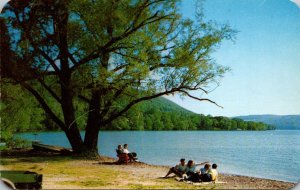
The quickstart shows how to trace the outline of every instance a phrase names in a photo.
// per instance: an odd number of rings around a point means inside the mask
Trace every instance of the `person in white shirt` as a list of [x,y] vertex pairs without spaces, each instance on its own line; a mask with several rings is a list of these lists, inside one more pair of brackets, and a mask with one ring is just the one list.
[[136,161],[137,159],[137,154],[134,152],[131,153],[128,149],[128,144],[124,144],[123,149],[123,153],[129,154],[128,155],[131,161]]
[[217,165],[218,164],[213,164],[212,166],[212,170],[211,168],[208,172],[209,173],[211,177],[211,181],[216,181],[218,176]]
[[175,166],[175,167],[170,168],[170,169],[166,175],[165,178],[167,178],[170,174],[174,173],[176,175],[180,177],[182,177],[186,170],[186,167],[185,160],[183,157],[181,160],[180,158],[180,163]]
[[124,144],[123,153],[129,154],[130,153],[128,149],[128,145],[126,144]]

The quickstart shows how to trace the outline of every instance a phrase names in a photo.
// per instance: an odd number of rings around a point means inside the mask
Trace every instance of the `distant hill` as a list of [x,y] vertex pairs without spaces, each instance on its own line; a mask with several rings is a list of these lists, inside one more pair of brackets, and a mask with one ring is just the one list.
[[217,116],[219,117],[206,116],[202,114],[197,114],[185,109],[173,102],[163,97],[158,98],[143,102],[135,106],[125,114],[121,117],[114,121],[109,125],[105,126],[107,130],[263,130],[274,129],[274,126],[268,125],[261,122],[256,122],[248,121],[246,122],[241,119],[235,118],[236,119],[231,119],[227,117]]
[[281,130],[300,130],[300,115],[250,115],[246,116],[238,116],[233,118],[238,118],[242,119],[246,121],[250,121],[261,122],[272,125],[276,126],[276,129]]
[[163,97],[159,97],[148,101],[142,102],[140,105],[141,108],[145,111],[152,109],[158,109],[163,112],[174,112],[191,115],[199,115],[182,107],[172,101],[169,100]]

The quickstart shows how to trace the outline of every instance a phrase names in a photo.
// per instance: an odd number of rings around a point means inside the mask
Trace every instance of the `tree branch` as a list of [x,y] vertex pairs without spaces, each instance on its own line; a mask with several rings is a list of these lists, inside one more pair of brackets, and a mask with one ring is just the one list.
[[157,16],[158,14],[158,10],[156,13],[142,21],[141,23],[136,26],[130,26],[132,27],[131,30],[128,30],[128,29],[122,34],[118,36],[113,38],[109,41],[103,46],[103,49],[107,49],[109,47],[113,44],[129,36],[135,32],[142,27],[157,21],[170,17],[172,14],[161,16]]
[[222,108],[223,108],[223,107],[219,105],[215,102],[209,99],[205,98],[200,98],[190,95],[187,91],[181,90],[178,91],[181,92],[185,94],[189,97],[200,101],[207,101],[214,104],[219,107]]
[[100,116],[101,117],[103,118],[109,111],[110,108],[114,100],[118,98],[126,88],[127,84],[126,86],[124,86],[118,89],[114,95],[114,96],[108,103],[104,105],[104,109],[101,111]]
[[52,119],[62,130],[66,131],[67,129],[65,125],[55,114],[48,105],[40,94],[28,84],[24,82],[19,83],[32,94],[36,99],[44,110]]
[[37,78],[41,85],[51,94],[54,99],[56,99],[60,104],[62,101],[60,97],[58,97],[58,96],[44,81],[39,77]]
[[31,36],[28,32],[27,28],[24,24],[24,23],[21,22],[18,16],[18,14],[16,10],[14,10],[14,13],[17,19],[18,23],[23,30],[26,37],[32,45],[34,49],[40,53],[50,64],[58,75],[60,74],[60,70],[59,69],[53,60],[43,51],[39,48],[38,49],[38,45],[35,44]]
[[87,103],[90,103],[90,99],[89,99],[86,97],[82,95],[78,95],[78,98],[82,100]]
[[180,89],[174,88],[173,89],[169,91],[165,91],[160,93],[149,96],[147,96],[134,100],[131,102],[124,108],[120,111],[116,113],[112,113],[110,117],[106,120],[102,122],[105,124],[108,124],[109,123],[118,117],[122,115],[126,112],[133,106],[138,103],[143,101],[148,100],[159,97],[163,95],[169,94],[175,92],[179,90]]
[[100,55],[100,49],[99,51],[95,51],[91,53],[84,58],[83,58],[75,64],[74,65],[74,66],[69,69],[72,71],[73,71],[78,67],[86,63],[95,59],[99,58],[100,57],[99,53]]

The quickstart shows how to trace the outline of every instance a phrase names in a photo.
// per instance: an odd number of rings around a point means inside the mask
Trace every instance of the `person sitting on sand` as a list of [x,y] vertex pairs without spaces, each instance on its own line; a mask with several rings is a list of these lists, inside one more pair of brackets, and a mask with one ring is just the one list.
[[195,174],[196,165],[193,160],[189,160],[187,164],[187,166],[185,172],[189,178],[191,176],[194,174]]
[[134,152],[130,152],[128,149],[128,144],[124,144],[123,153],[129,154],[128,155],[130,159],[131,160],[136,161],[137,160],[136,156],[137,158],[137,154]]
[[218,176],[217,166],[218,165],[214,163],[212,166],[212,170],[211,168],[208,172],[211,176],[211,181],[216,181]]
[[203,168],[200,169],[200,174],[204,174],[208,172],[211,166],[210,164],[205,164]]
[[174,173],[176,175],[180,177],[182,177],[185,172],[186,168],[185,160],[183,157],[181,160],[180,158],[180,163],[178,164],[174,167],[170,168],[170,169],[166,175],[165,178],[167,178],[170,174]]
[[203,175],[207,174],[210,168],[210,164],[205,164],[205,166],[199,170],[200,171],[192,175],[191,174],[187,180],[190,181],[194,182],[198,182],[202,181],[201,179]]
[[216,181],[218,176],[217,166],[218,165],[214,163],[212,166],[212,169],[209,169],[208,172],[200,176],[201,180],[202,181],[207,182],[212,181]]
[[186,173],[188,177],[193,176],[196,172],[195,173],[196,167],[197,166],[199,166],[207,163],[209,162],[204,162],[199,164],[195,164],[193,160],[189,160],[187,165],[185,173]]

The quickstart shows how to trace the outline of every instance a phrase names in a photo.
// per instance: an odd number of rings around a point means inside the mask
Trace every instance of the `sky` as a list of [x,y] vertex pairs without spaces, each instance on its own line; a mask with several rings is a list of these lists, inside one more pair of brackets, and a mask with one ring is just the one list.
[[[212,56],[217,62],[217,63],[231,68],[231,72],[227,73],[221,81],[221,85],[211,93],[202,97],[209,98],[225,108],[222,109],[208,102],[201,102],[187,98],[182,99],[178,96],[168,96],[167,98],[173,101],[187,109],[197,113],[216,116],[222,115],[227,117],[242,115],[267,114],[285,115],[294,114],[300,114],[300,0],[207,0],[203,2],[203,10],[206,19],[228,24],[234,29],[238,31],[235,42],[229,41],[225,41],[217,51]],[[183,16],[193,19],[195,14],[195,0],[183,0],[180,8]]]

